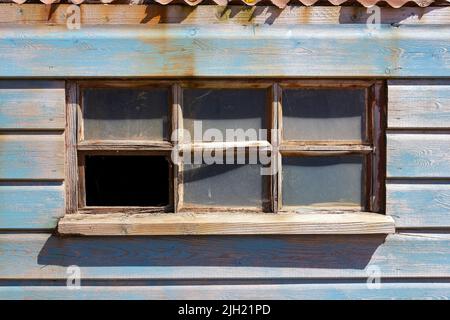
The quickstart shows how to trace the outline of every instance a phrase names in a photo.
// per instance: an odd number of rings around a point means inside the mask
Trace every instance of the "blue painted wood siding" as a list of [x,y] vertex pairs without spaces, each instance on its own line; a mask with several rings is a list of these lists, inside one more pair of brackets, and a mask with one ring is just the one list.
[[450,80],[431,80],[427,81],[411,80],[388,81],[388,120],[387,143],[387,213],[395,219],[397,228],[445,228],[450,227]]
[[[450,169],[449,165],[450,111],[450,80],[409,80],[388,81],[387,180],[387,213],[396,219],[397,233],[386,237],[381,235],[353,236],[286,236],[120,237],[62,237],[52,234],[58,219],[64,212],[64,138],[65,82],[58,80],[1,80],[0,88],[0,299],[46,298],[54,299],[217,298],[323,298],[327,299],[362,298],[450,298],[450,234]],[[102,75],[122,76],[177,75],[282,75],[339,77],[344,76],[382,76],[449,77],[449,27],[419,29],[386,27],[374,33],[363,32],[359,26],[346,29],[348,33],[338,33],[321,26],[318,34],[304,32],[303,27],[276,29],[256,29],[253,36],[248,29],[242,28],[247,45],[234,33],[221,29],[222,41],[214,40],[214,31],[203,28],[169,29],[165,48],[158,30],[127,30],[89,29],[70,33],[50,27],[14,29],[6,28],[1,31],[0,46],[6,48],[0,69],[0,77],[24,76],[47,77],[75,75],[92,77]],[[66,268],[71,265],[81,266],[82,290],[66,290]],[[381,273],[381,289],[369,289],[366,282],[374,269]],[[233,51],[243,47],[248,56]],[[426,39],[415,35],[426,30]],[[314,53],[317,59],[307,60]]]
[[0,229],[49,229],[54,228],[58,220],[64,213],[64,139],[65,117],[65,81],[53,81],[1,80],[0,85]]
[[0,30],[0,47],[2,51],[2,62],[0,66],[0,77],[65,77],[69,76],[91,77],[202,76],[225,76],[336,77],[447,77],[450,73],[450,25],[382,25],[377,29],[368,29],[365,24],[345,25],[300,25],[277,25],[225,26],[215,25],[191,26],[187,25],[155,26],[84,26],[78,30],[69,30],[64,26],[23,26],[5,27]]

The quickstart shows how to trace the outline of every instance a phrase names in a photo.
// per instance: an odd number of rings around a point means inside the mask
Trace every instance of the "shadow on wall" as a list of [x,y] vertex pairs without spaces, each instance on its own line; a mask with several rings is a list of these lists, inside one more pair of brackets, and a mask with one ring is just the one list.
[[[250,24],[254,23],[270,25],[279,23],[286,24],[334,23],[345,24],[366,24],[369,19],[375,13],[362,6],[344,7],[337,8],[338,11],[329,10],[324,19],[324,13],[318,10],[314,7],[296,7],[294,6],[281,9],[275,6],[258,6],[232,5],[230,6],[218,6],[214,17],[211,17],[211,21],[218,23],[222,23],[232,19],[237,23]],[[142,24],[152,23],[161,24],[175,24],[182,23],[193,14],[197,7],[183,6],[171,6],[162,11],[156,10],[151,6],[147,6],[145,13],[145,17],[139,22]],[[420,22],[424,15],[436,10],[445,9],[445,7],[405,7],[401,8],[386,10],[381,11],[380,24],[400,24],[410,22]]]
[[54,236],[50,237],[41,250],[38,257],[38,264],[63,266],[76,265],[81,267],[96,266],[169,266],[270,267],[364,269],[368,264],[375,251],[385,240],[385,235],[370,235],[362,237],[355,235],[336,236],[330,235],[311,236],[170,236],[148,237],[62,237]]

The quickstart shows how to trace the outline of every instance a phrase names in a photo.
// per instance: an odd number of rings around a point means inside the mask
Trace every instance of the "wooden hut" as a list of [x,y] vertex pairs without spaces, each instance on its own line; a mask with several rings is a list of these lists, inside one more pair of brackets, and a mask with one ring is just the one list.
[[[450,2],[442,0],[327,0],[209,0],[103,1],[89,0],[53,1],[0,0],[0,299],[401,299],[450,297]],[[219,140],[232,129],[246,136],[242,141]],[[198,163],[192,160],[194,154],[208,155],[214,162],[201,158]],[[248,161],[257,149],[257,162]],[[268,162],[259,161],[264,153]],[[226,158],[237,163],[220,162]]]

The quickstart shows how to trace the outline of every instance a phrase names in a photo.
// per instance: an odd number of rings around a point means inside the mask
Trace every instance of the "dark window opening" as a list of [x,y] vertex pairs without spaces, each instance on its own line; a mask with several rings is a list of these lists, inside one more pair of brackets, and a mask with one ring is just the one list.
[[167,160],[164,156],[85,156],[85,170],[86,206],[164,206],[168,205],[169,199],[169,164]]

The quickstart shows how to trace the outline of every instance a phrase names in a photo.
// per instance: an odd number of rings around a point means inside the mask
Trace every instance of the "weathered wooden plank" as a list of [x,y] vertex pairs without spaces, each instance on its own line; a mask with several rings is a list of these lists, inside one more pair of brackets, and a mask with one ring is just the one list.
[[59,218],[64,214],[64,187],[61,183],[39,182],[30,183],[10,182],[0,182],[0,229],[50,229],[55,227]]
[[188,299],[211,300],[246,299],[255,300],[285,300],[290,299],[313,300],[319,299],[334,300],[353,299],[357,300],[362,299],[448,299],[450,295],[450,283],[418,283],[381,283],[379,288],[375,288],[376,284],[358,283],[351,283],[337,284],[333,283],[323,284],[282,284],[230,285],[193,285],[145,286],[83,286],[78,290],[70,290],[64,286],[0,286],[0,300],[27,300],[31,299],[68,300],[80,299],[85,300],[141,300],[148,299],[179,300]]
[[450,134],[444,134],[404,133],[391,133],[387,133],[387,177],[408,177],[439,178],[450,177]]
[[[313,6],[309,7],[299,6],[288,6],[282,9],[272,6],[255,6],[251,7],[239,5],[220,6],[202,5],[193,6],[177,5],[164,6],[156,5],[136,5],[132,6],[111,4],[107,6],[99,5],[87,5],[83,4],[79,6],[81,15],[80,19],[82,24],[144,24],[148,25],[173,23],[180,24],[300,24],[366,24],[370,15],[365,7]],[[0,4],[0,24],[66,24],[74,14],[68,8],[69,4],[59,4],[55,7],[50,8],[39,4],[23,4],[19,6],[15,4]],[[450,19],[450,7],[405,7],[399,8],[381,7],[381,23],[388,24],[447,24]]]
[[65,99],[64,82],[58,81],[30,81],[26,80],[12,81],[0,81],[0,129],[64,129],[65,123],[64,113]]
[[407,80],[388,81],[388,105],[389,109],[388,118],[388,127],[393,128],[450,128],[450,81],[446,80],[423,81]]
[[273,25],[251,26],[232,25],[225,28],[219,25],[174,25],[170,27],[160,25],[150,28],[144,25],[136,26],[85,26],[77,30],[70,30],[65,26],[24,26],[4,27],[0,32],[0,48],[2,52],[1,77],[79,77],[93,77],[108,76],[112,77],[171,76],[231,76],[362,77],[447,77],[450,73],[450,25],[404,25],[400,26],[382,25],[374,29],[368,29],[366,25],[298,25],[281,26]]
[[356,213],[325,213],[297,214],[293,213],[279,214],[221,213],[194,213],[131,215],[119,214],[76,214],[68,215],[61,219],[58,225],[58,232],[62,234],[87,235],[172,235],[249,234],[386,234],[395,232],[394,220],[390,217],[381,214],[358,212]]
[[431,227],[440,228],[446,228],[450,227],[450,183],[448,182],[421,183],[420,181],[409,181],[405,182],[388,182],[386,188],[386,213],[395,219],[396,228],[427,228]]
[[0,279],[67,279],[66,268],[71,265],[79,265],[83,279],[219,279],[246,278],[250,279],[315,278],[367,278],[374,266],[383,278],[450,278],[450,234],[420,234],[368,235],[326,236],[216,236],[188,237],[172,236],[144,237],[98,237],[94,238],[76,237],[59,237],[46,234],[0,234]]
[[8,180],[15,179],[33,179],[60,180],[64,179],[64,139],[63,134],[6,134],[4,133],[0,135],[0,179],[4,179]]

